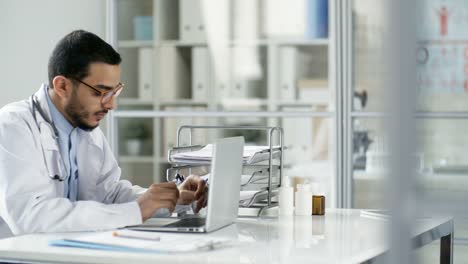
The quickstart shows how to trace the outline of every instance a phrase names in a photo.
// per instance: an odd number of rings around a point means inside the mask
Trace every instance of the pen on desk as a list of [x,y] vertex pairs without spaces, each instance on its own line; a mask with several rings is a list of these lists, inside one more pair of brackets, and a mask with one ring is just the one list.
[[111,234],[115,237],[125,238],[134,239],[144,240],[155,241],[160,241],[160,236],[154,234],[150,234],[138,231],[129,232],[125,232],[124,230],[120,231],[115,231]]

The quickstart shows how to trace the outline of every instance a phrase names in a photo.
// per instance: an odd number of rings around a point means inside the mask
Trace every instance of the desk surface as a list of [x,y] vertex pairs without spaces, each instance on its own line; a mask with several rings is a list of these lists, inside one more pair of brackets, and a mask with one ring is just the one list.
[[[72,238],[84,233],[40,234],[25,235],[0,240],[0,260],[17,260],[31,262],[97,263],[160,263],[164,262],[179,263],[349,263],[362,262],[377,257],[383,253],[386,248],[385,244],[384,229],[388,221],[381,218],[361,216],[360,210],[346,209],[329,210],[325,216],[297,216],[273,218],[239,218],[235,224],[209,234],[187,234],[187,236],[202,236],[227,237],[240,243],[233,247],[207,252],[168,255],[164,254],[146,254],[115,252],[73,248],[65,248],[48,246],[49,240],[64,238]],[[422,246],[449,234],[453,233],[453,221],[449,218],[433,218],[419,220],[415,233],[415,246]]]

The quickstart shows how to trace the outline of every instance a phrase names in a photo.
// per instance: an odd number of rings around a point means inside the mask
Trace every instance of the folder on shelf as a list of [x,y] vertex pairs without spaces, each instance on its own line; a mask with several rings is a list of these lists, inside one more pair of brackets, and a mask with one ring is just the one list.
[[282,38],[286,37],[291,38],[300,38],[304,36],[306,32],[306,10],[307,6],[305,1],[274,1],[266,0],[262,2],[262,21],[263,25],[261,27],[264,32],[262,33],[268,38]]
[[189,97],[190,90],[186,88],[190,87],[190,72],[185,59],[181,51],[177,48],[173,46],[162,46],[157,49],[156,59],[158,57],[158,62],[157,67],[159,67],[159,74],[158,89],[159,93],[158,96],[161,101],[170,101]]
[[153,101],[153,92],[154,88],[153,81],[153,48],[139,48],[138,51],[138,97],[143,101],[149,101],[149,102]]
[[296,65],[296,60],[297,52],[295,47],[281,47],[279,52],[280,54],[280,61],[279,66],[280,64],[279,79],[280,84],[279,93],[279,98],[282,100],[297,100],[296,77],[297,68]]
[[198,101],[206,100],[209,98],[211,82],[211,64],[210,59],[209,52],[208,48],[204,47],[193,47],[192,50],[192,99]]
[[[174,154],[169,157],[171,163],[190,164],[210,164],[212,157],[212,144],[208,144],[203,148],[197,151],[183,152]],[[243,159],[243,163],[246,165],[254,164],[259,162],[269,160],[270,150],[269,146],[245,146],[244,149]],[[281,150],[279,147],[273,147],[273,157],[275,158],[279,157]]]
[[223,79],[216,75],[214,69],[213,71],[212,78],[212,82],[214,86],[213,92],[217,95],[216,96],[217,101],[221,102],[224,100],[231,98],[230,94],[231,86],[231,82],[229,78]]
[[201,0],[181,0],[179,4],[180,18],[179,28],[180,36],[181,40],[185,41],[206,42],[205,26],[204,21],[202,14]]
[[249,84],[247,80],[233,80],[230,93],[231,98],[244,98],[242,99],[248,98],[249,94]]
[[[312,159],[312,153],[313,140],[315,136],[313,127],[314,123],[312,118],[284,118],[282,121],[282,126],[284,130],[284,143],[288,148],[288,153],[285,153],[285,160],[290,161],[294,163],[304,161],[308,161]],[[306,107],[284,107],[283,111],[287,112],[302,111],[310,111],[310,108]]]

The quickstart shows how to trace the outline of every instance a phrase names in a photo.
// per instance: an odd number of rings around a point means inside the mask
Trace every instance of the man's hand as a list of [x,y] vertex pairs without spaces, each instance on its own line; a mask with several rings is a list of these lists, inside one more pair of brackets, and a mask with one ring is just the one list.
[[176,203],[179,198],[179,191],[175,183],[169,182],[164,182],[166,183],[152,184],[145,193],[138,197],[137,201],[141,211],[142,219],[144,221],[151,217],[158,209],[163,208],[167,208],[171,213],[175,210]]
[[206,207],[207,201],[208,188],[204,180],[198,176],[194,175],[189,175],[179,187],[180,194],[178,199],[177,204],[181,204],[185,205],[190,204],[194,201],[197,201],[196,206],[193,213],[198,213],[202,208]]

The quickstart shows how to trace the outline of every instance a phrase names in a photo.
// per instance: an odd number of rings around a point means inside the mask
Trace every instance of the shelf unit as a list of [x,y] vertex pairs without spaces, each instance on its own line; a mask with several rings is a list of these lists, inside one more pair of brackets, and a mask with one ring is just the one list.
[[[307,158],[315,159],[312,149],[317,140],[318,126],[325,126],[329,135],[324,144],[328,152],[322,158],[335,165],[336,158],[334,125],[336,98],[335,28],[334,24],[335,0],[328,0],[328,37],[313,38],[295,35],[275,35],[268,33],[261,19],[266,15],[264,6],[271,3],[266,0],[243,1],[246,5],[257,10],[257,15],[245,29],[248,36],[244,36],[233,15],[242,1],[223,0],[214,4],[228,3],[228,10],[217,10],[227,14],[226,38],[222,38],[222,46],[203,33],[195,35],[185,31],[184,25],[192,23],[190,29],[203,31],[218,30],[208,27],[214,18],[201,18],[197,13],[199,0],[107,0],[109,39],[123,57],[122,80],[127,86],[119,99],[120,107],[109,118],[109,134],[111,146],[123,166],[133,163],[139,164],[152,158],[153,174],[141,176],[150,177],[156,182],[162,181],[164,173],[169,163],[159,160],[174,143],[170,131],[174,136],[178,125],[235,125],[280,126],[285,127],[285,146],[298,150],[286,158],[285,167],[295,167],[287,162],[299,155],[301,162],[306,163]],[[127,155],[121,135],[129,128],[127,121],[142,118],[141,112],[146,111],[144,124],[152,127],[151,144],[152,153],[144,153],[142,160]],[[152,16],[152,22],[149,27],[153,37],[149,39],[139,39],[136,33],[149,26],[136,23],[136,18]],[[330,180],[328,190],[334,197],[336,168],[328,172]],[[263,140],[251,134],[245,134],[248,143],[257,144]],[[164,116],[164,113],[186,112],[188,117]],[[127,113],[136,109],[132,117],[118,115],[122,109]],[[232,112],[250,113],[249,116],[233,117]],[[150,92],[141,87],[143,82],[149,82]],[[208,134],[203,136],[207,139],[213,139],[221,135]],[[186,16],[187,5],[191,11]],[[193,112],[202,116],[192,117]],[[257,28],[256,32],[250,32],[251,28]],[[314,80],[307,83],[298,80]],[[221,113],[216,118],[212,113]]]

